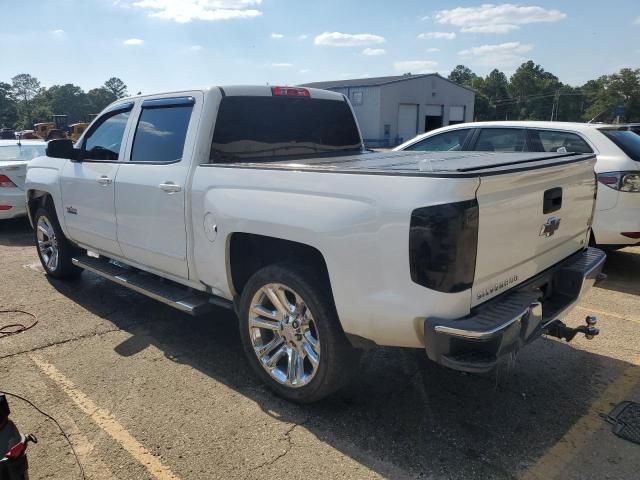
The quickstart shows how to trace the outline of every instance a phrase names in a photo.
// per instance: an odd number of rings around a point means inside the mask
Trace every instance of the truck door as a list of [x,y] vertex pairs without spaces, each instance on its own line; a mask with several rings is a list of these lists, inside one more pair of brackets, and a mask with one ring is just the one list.
[[127,127],[133,106],[132,101],[117,106],[106,112],[95,122],[82,141],[80,147],[83,151],[81,161],[68,161],[63,169],[61,177],[61,189],[64,219],[70,238],[75,241],[105,253],[120,255],[120,250],[116,235],[116,222],[114,202],[114,182],[125,148]]
[[128,159],[120,166],[115,183],[115,203],[118,241],[124,257],[143,266],[181,278],[188,278],[187,253],[187,235],[185,217],[187,186],[195,135],[197,115],[191,115],[202,101],[200,92],[196,92],[191,96],[149,98],[142,102]]

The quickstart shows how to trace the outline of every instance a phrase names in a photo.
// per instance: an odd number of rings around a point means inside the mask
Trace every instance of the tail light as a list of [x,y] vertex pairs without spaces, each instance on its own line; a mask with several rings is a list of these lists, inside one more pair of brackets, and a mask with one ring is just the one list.
[[0,175],[0,188],[12,188],[17,186],[12,182],[10,178],[5,175]]
[[640,172],[608,172],[596,175],[599,182],[615,190],[626,192],[640,192]]
[[436,291],[448,293],[460,292],[471,288],[474,279],[478,240],[479,211],[477,200],[473,200],[421,208],[414,210],[411,217],[409,241],[410,270],[412,280],[416,283]]
[[296,87],[276,86],[270,88],[273,96],[280,96],[303,97],[310,97],[310,93],[308,89]]
[[26,443],[22,440],[9,449],[9,451],[5,453],[5,457],[10,460],[14,460],[18,458],[25,452],[26,448]]

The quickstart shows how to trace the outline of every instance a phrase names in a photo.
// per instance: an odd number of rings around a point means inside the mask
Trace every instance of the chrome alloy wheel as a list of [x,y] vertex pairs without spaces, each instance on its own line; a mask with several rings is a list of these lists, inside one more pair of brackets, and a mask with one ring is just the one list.
[[321,351],[319,335],[312,314],[301,296],[292,289],[283,284],[271,283],[260,288],[252,298],[248,324],[250,337],[254,351],[260,363],[273,379],[286,386],[296,388],[306,385],[313,379],[318,369]]
[[49,271],[53,271],[57,269],[59,258],[59,251],[58,244],[53,226],[48,218],[44,216],[39,216],[37,223],[36,230],[38,249]]

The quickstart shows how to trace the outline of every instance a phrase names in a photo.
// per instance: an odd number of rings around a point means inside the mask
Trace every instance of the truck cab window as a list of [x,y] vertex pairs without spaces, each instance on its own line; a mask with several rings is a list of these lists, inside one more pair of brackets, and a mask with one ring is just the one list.
[[106,114],[103,120],[86,135],[83,147],[85,159],[103,161],[115,161],[119,160],[119,154],[122,141],[129,117],[131,111],[120,111],[119,113],[115,112],[112,115]]
[[186,135],[193,107],[192,105],[172,105],[165,107],[144,108],[144,104],[137,126],[131,154],[131,162],[169,163],[178,161],[182,158]]
[[331,100],[308,98],[246,96],[229,96],[222,99],[215,128],[210,156],[210,163],[230,163],[246,161],[263,162],[291,156],[329,154],[348,151],[356,152],[361,150],[362,146],[357,124],[347,102],[340,100]]

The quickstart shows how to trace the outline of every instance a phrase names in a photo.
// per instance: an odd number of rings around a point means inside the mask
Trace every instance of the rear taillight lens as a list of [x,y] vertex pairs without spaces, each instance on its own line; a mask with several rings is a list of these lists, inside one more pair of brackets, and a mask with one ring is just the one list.
[[11,460],[14,460],[18,458],[24,453],[26,449],[26,444],[21,441],[9,449],[9,450],[5,455],[5,457]]
[[640,232],[623,232],[620,234],[628,238],[635,239],[640,239]]
[[272,95],[275,96],[281,96],[304,97],[310,97],[310,93],[308,89],[296,87],[276,86],[271,87]]
[[421,208],[414,210],[411,217],[409,242],[410,271],[412,280],[416,283],[436,291],[450,293],[460,292],[471,288],[474,279],[478,240],[479,211],[477,199],[467,201]]
[[17,186],[12,182],[10,178],[4,175],[0,175],[0,188],[12,188]]
[[624,192],[640,192],[640,172],[608,172],[599,174],[597,176],[599,182],[613,189]]

